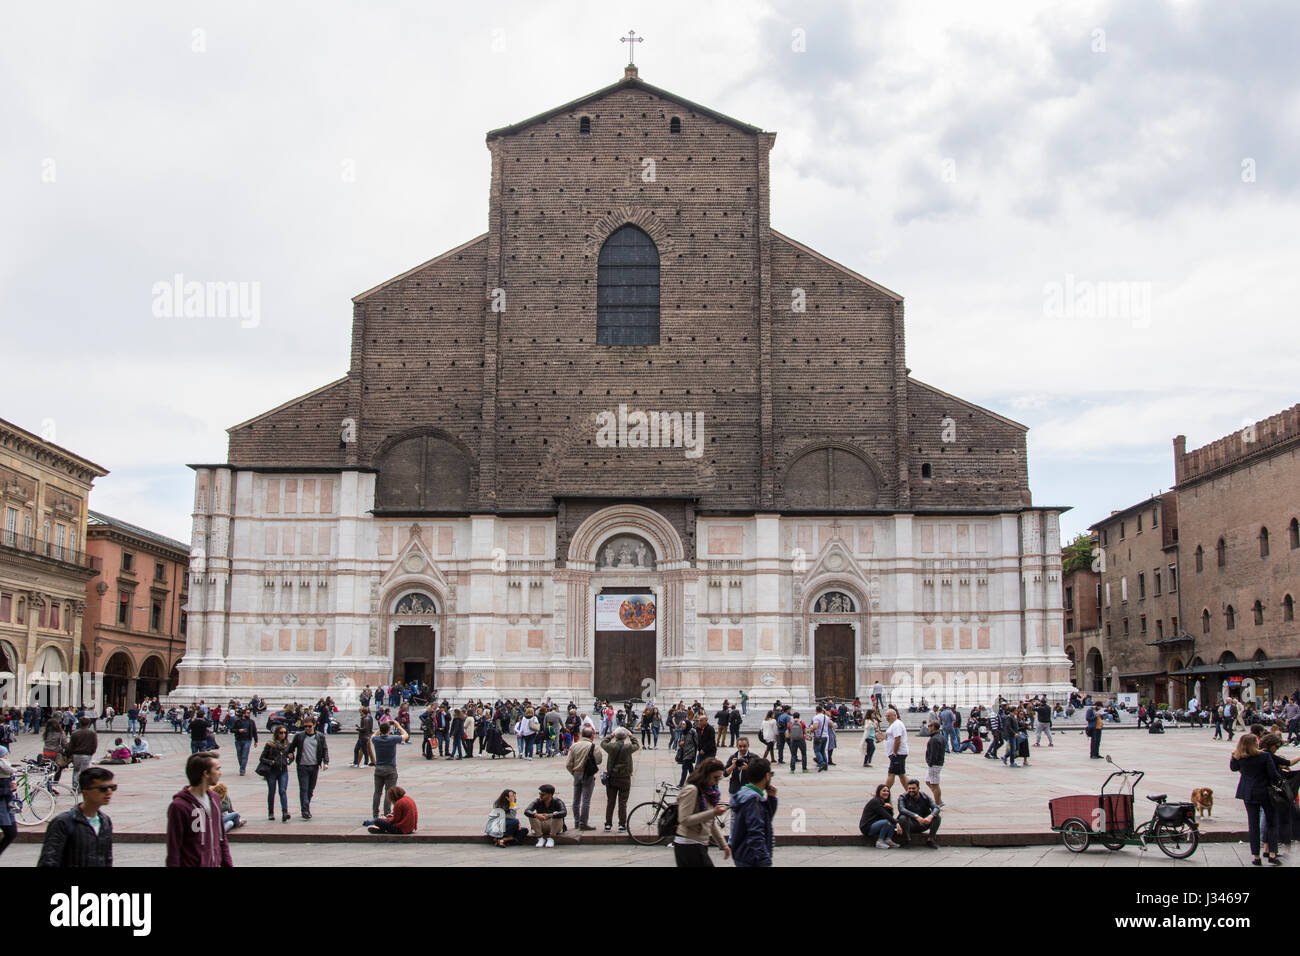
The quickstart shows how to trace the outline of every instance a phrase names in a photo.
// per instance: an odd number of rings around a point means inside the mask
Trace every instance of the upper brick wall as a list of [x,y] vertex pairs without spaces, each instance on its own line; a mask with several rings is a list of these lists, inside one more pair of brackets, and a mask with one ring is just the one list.
[[341,421],[347,417],[348,380],[346,377],[228,430],[228,462],[238,465],[342,466],[346,460],[340,445]]
[[1234,468],[1243,463],[1271,454],[1279,448],[1300,442],[1300,403],[1278,413],[1190,452],[1186,450],[1186,437],[1181,435],[1174,438],[1176,480],[1178,484],[1194,481]]

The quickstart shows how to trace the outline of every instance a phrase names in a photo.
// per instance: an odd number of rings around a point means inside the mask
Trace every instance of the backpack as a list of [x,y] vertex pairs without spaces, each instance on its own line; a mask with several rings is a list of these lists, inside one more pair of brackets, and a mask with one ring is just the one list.
[[657,831],[660,838],[666,838],[675,835],[678,827],[679,819],[678,805],[674,803],[666,806],[661,813],[657,823]]
[[599,766],[595,758],[595,742],[593,740],[582,765],[582,774],[584,778],[594,777],[599,770]]
[[801,722],[792,720],[788,726],[787,735],[792,742],[804,741],[804,728]]

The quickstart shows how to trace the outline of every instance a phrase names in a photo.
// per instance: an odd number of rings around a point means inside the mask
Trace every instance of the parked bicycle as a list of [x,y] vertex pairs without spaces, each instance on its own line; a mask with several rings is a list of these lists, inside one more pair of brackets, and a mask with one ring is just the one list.
[[34,826],[46,822],[53,816],[61,789],[53,782],[52,773],[29,762],[16,772],[14,780],[17,786],[11,804],[16,822],[24,826]]
[[[1118,768],[1108,776],[1102,786],[1100,795],[1065,796],[1049,800],[1053,831],[1060,832],[1063,845],[1072,852],[1083,853],[1093,841],[1115,852],[1126,846],[1140,846],[1144,852],[1152,841],[1168,856],[1174,859],[1185,859],[1195,852],[1199,844],[1199,831],[1193,803],[1168,803],[1166,794],[1148,795],[1147,799],[1156,804],[1151,820],[1135,826],[1133,802],[1135,787],[1144,775],[1143,771],[1128,771],[1120,768],[1108,754],[1105,761]],[[1117,791],[1107,793],[1106,788],[1116,777],[1120,778]]]
[[668,839],[668,835],[661,835],[659,831],[659,823],[667,807],[675,804],[680,788],[664,780],[655,792],[655,800],[639,803],[629,812],[627,820],[628,834],[634,843],[645,846],[657,845]]

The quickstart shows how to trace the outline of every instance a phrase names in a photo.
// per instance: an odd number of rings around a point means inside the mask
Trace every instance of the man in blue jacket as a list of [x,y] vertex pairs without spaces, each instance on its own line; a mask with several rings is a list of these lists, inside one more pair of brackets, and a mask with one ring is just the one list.
[[747,783],[732,798],[733,821],[729,840],[735,865],[739,867],[771,867],[773,860],[774,838],[772,821],[777,811],[777,789],[771,783],[772,772],[770,762],[762,758],[755,758],[749,762],[745,772]]

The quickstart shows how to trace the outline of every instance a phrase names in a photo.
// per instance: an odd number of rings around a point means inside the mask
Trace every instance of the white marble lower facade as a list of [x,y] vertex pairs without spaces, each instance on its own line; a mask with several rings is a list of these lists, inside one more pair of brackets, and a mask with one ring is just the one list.
[[[946,698],[969,703],[1040,692],[1062,698],[1070,689],[1063,639],[1057,511],[1028,508],[999,513],[937,514],[902,512],[845,517],[764,514],[696,518],[693,561],[678,530],[659,513],[638,504],[613,501],[586,519],[569,537],[567,562],[557,568],[556,518],[546,516],[374,517],[374,472],[275,473],[219,466],[197,469],[187,648],[173,700],[242,698],[258,691],[273,704],[331,694],[339,701],[394,678],[399,634],[429,633],[432,650],[426,674],[449,699],[506,696],[588,701],[596,689],[596,594],[646,590],[657,605],[653,658],[643,687],[661,700],[721,700],[745,689],[755,701],[811,699],[827,692],[866,698],[876,680],[893,689],[894,700]],[[852,632],[848,664],[819,664],[819,633],[823,656],[838,625]]]

